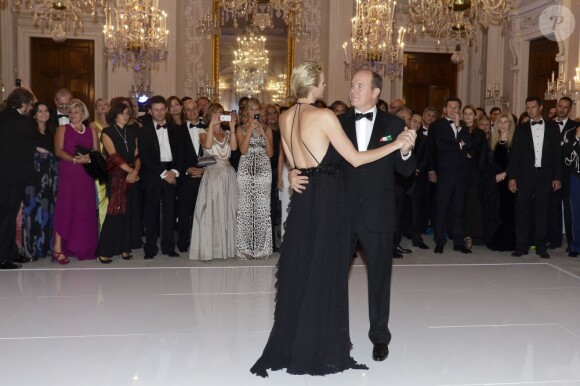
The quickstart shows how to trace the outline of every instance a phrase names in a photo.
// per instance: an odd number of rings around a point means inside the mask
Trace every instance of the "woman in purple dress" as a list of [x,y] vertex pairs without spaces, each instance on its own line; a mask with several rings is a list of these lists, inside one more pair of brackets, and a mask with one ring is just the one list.
[[89,117],[87,107],[80,100],[74,100],[69,108],[69,124],[58,127],[55,137],[55,154],[60,158],[59,171],[59,181],[55,212],[55,234],[52,261],[62,264],[69,264],[68,256],[75,256],[80,260],[96,258],[98,227],[95,184],[94,179],[85,172],[83,164],[90,163],[90,158],[88,154],[82,155],[77,152],[77,146],[95,150],[99,149],[97,132],[81,123]]

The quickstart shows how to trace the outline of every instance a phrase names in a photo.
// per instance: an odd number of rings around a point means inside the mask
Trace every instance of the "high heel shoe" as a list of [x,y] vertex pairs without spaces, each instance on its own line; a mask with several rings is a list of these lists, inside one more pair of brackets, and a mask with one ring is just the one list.
[[97,258],[100,263],[105,264],[109,264],[113,262],[114,261],[110,258],[104,259],[100,256],[97,257]]
[[125,260],[129,260],[133,259],[133,255],[130,253],[126,254],[128,255],[121,254],[122,259]]
[[[61,252],[63,251],[56,253],[58,252],[53,251],[52,254],[51,258],[51,262],[55,262],[61,264],[61,265],[65,265],[69,263],[70,262],[68,258]],[[64,257],[59,259],[60,256],[64,256]]]

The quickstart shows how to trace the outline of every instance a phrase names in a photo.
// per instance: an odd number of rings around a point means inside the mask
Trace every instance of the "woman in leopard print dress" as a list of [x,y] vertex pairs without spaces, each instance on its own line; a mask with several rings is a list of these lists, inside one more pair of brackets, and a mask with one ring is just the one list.
[[260,104],[258,100],[252,98],[248,102],[246,107],[242,113],[244,124],[236,133],[240,151],[242,153],[238,169],[238,204],[236,244],[237,256],[245,259],[269,257],[273,250],[270,211],[270,196],[272,180],[271,164],[269,159],[273,154],[273,146],[272,131],[260,122]]

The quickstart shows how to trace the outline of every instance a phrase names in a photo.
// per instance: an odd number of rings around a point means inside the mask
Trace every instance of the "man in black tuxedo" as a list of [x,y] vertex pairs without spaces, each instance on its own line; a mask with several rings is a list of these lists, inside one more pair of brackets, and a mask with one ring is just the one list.
[[15,241],[16,235],[16,220],[24,195],[26,185],[34,179],[34,167],[35,137],[37,133],[32,120],[28,115],[32,108],[34,97],[31,92],[23,88],[17,88],[7,97],[5,110],[0,113],[0,179],[2,183],[0,190],[0,269],[16,269],[22,267],[17,263],[30,261],[30,259],[20,257]]
[[[409,176],[415,171],[416,162],[410,146],[379,160],[356,168],[343,161],[342,173],[344,177],[347,199],[350,205],[348,211],[351,228],[351,256],[359,240],[365,253],[367,262],[370,330],[369,337],[373,345],[373,360],[380,361],[386,359],[389,353],[388,346],[392,337],[388,327],[390,303],[390,291],[393,251],[395,200],[395,171],[404,176]],[[345,132],[355,147],[360,151],[377,148],[394,140],[405,130],[405,121],[376,107],[382,87],[382,79],[380,75],[368,70],[361,70],[353,75],[350,93],[351,104],[354,108],[338,117]],[[304,182],[308,178],[299,176],[297,171],[293,171],[290,176],[293,189],[298,193],[305,188]]]
[[150,99],[149,112],[151,116],[151,120],[145,120],[142,128],[138,130],[139,153],[142,165],[140,175],[141,186],[145,191],[145,229],[146,241],[144,247],[145,259],[151,259],[158,253],[157,240],[159,228],[159,222],[160,204],[162,208],[161,235],[161,247],[162,253],[171,257],[179,256],[175,251],[175,244],[173,236],[173,228],[175,215],[176,183],[180,174],[177,169],[179,164],[179,155],[176,135],[177,127],[167,124],[166,120],[167,108],[167,102],[163,96],[155,96]]
[[536,253],[543,258],[550,258],[546,248],[549,204],[551,192],[561,189],[562,162],[561,151],[561,137],[557,123],[543,118],[541,114],[542,108],[542,102],[540,98],[533,96],[526,98],[526,110],[530,118],[529,122],[517,126],[514,132],[513,142],[507,173],[509,177],[508,187],[516,196],[516,251],[511,255],[518,257],[528,253],[529,245],[529,232],[530,216],[533,210],[535,217],[535,235]]
[[199,137],[199,130],[207,127],[199,122],[199,110],[196,102],[192,98],[183,102],[183,107],[186,117],[186,122],[178,128],[177,137],[179,160],[177,167],[178,172],[182,175],[177,184],[177,211],[178,221],[177,225],[178,235],[178,240],[177,244],[179,252],[187,252],[190,243],[191,235],[192,219],[202,176],[205,168],[197,167],[198,161],[198,157],[202,155],[202,148]]
[[436,209],[434,233],[436,245],[434,253],[442,253],[446,242],[446,227],[448,216],[452,213],[452,234],[454,246],[454,250],[464,253],[471,253],[470,249],[466,248],[464,244],[464,209],[467,190],[468,166],[467,150],[469,149],[469,134],[467,128],[463,129],[459,114],[461,107],[461,100],[456,97],[448,97],[445,103],[445,116],[432,124],[430,130],[430,137],[433,141],[435,157],[437,161],[435,170],[437,175],[436,202]]
[[[564,216],[564,228],[566,232],[567,245],[570,246],[572,242],[572,237],[573,231],[572,227],[570,199],[570,168],[564,163],[564,156],[561,162],[562,170],[562,189],[551,192],[551,203],[548,224],[548,234],[549,248],[553,249],[561,247],[562,241],[562,207]],[[557,112],[554,120],[558,125],[562,140],[563,145],[566,134],[570,131],[574,131],[580,123],[569,118],[569,114],[573,103],[569,97],[561,97],[556,106]]]
[[61,125],[65,125],[70,123],[68,115],[68,109],[72,102],[73,96],[71,91],[65,88],[60,88],[55,94],[54,101],[56,109],[50,111],[50,118],[55,128]]

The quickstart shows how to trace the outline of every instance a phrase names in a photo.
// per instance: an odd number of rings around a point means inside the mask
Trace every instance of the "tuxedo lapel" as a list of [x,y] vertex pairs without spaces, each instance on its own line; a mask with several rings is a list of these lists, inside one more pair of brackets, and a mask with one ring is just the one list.
[[358,150],[358,144],[356,132],[356,125],[355,121],[354,112],[350,111],[348,114],[344,119],[345,124],[344,129],[348,137],[351,141],[356,149]]
[[[373,128],[369,142],[368,149],[373,149],[379,147],[381,138],[383,134],[387,131],[388,127],[388,117],[386,117],[382,114],[380,114],[377,108],[377,116],[374,123]],[[390,139],[393,140],[394,138]]]

